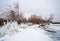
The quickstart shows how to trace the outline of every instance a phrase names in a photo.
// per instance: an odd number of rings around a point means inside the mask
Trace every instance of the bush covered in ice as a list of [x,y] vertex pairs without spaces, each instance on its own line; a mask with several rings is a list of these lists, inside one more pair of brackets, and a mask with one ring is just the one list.
[[13,23],[10,22],[4,25],[5,26],[0,27],[0,37],[5,35],[5,34],[17,32],[18,30],[18,26],[17,22],[11,22]]
[[8,22],[8,23],[4,25],[1,27],[0,28],[0,37],[1,37],[7,34],[12,34],[18,32],[22,29],[28,28],[30,24],[26,24],[22,23],[18,25],[18,23],[16,22]]

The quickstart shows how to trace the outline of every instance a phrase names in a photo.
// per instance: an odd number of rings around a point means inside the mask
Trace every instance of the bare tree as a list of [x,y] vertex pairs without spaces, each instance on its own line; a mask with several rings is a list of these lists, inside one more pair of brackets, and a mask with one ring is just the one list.
[[52,21],[54,17],[53,18],[53,14],[51,14],[48,20],[48,21]]
[[19,14],[19,3],[17,3],[19,2],[15,3],[14,9],[16,10],[17,14]]

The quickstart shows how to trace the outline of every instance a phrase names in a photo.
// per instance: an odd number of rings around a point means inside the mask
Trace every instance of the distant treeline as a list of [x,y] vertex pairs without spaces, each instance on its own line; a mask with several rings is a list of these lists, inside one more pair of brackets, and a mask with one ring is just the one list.
[[51,24],[60,24],[60,22],[54,22]]

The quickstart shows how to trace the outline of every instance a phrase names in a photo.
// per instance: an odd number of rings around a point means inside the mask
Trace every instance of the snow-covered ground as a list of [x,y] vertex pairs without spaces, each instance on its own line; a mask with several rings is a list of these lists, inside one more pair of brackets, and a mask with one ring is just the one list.
[[48,36],[46,33],[47,32],[42,29],[37,27],[40,26],[36,24],[34,25],[28,26],[31,24],[23,24],[23,23],[19,25],[18,26],[17,22],[11,22],[13,23],[4,24],[6,25],[2,26],[2,29],[0,26],[0,41],[54,41],[49,37]]

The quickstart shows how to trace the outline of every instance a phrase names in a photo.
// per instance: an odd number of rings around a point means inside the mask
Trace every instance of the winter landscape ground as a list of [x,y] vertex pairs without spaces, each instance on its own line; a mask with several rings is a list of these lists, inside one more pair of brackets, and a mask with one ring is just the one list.
[[[35,0],[31,1],[33,0],[29,0],[23,1],[25,0],[20,0],[16,1],[18,0],[14,0],[10,1],[8,0],[5,2],[4,0],[1,1],[1,0],[0,1],[1,3],[0,2],[0,7],[2,10],[3,11],[0,10],[0,41],[60,41],[60,18],[59,20],[60,16],[59,18],[60,10],[60,8],[58,4],[60,3],[60,1],[52,0],[54,1],[50,0],[52,1],[44,0]],[[3,8],[6,6],[7,6],[8,8],[6,9]],[[8,4],[9,5],[10,3],[11,7],[10,5],[9,8],[7,5]],[[21,1],[21,5],[20,3]],[[3,4],[5,4],[6,3],[6,5]]]
[[[53,29],[53,30],[57,32],[51,32],[49,32],[44,30],[43,27],[38,27],[40,26],[36,24],[32,25],[30,24],[32,23],[23,24],[23,23],[19,25],[18,26],[17,22],[14,22],[6,24],[0,28],[0,41],[60,41],[60,36],[59,38],[60,33],[59,33],[60,31],[59,30],[58,28],[58,24],[57,26],[52,26],[52,23],[49,28]],[[46,25],[46,27],[47,27],[47,26]],[[60,26],[59,26],[59,27],[60,27]],[[58,31],[57,33],[58,30],[59,32]]]
[[30,26],[27,25],[29,24],[23,24],[19,25],[15,22],[11,23],[9,23],[3,26],[0,30],[0,41],[43,41],[41,40],[46,41],[52,41],[52,39],[47,36],[48,35],[44,33],[46,32],[42,29],[37,27],[40,25],[35,25],[37,24]]

